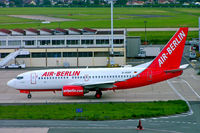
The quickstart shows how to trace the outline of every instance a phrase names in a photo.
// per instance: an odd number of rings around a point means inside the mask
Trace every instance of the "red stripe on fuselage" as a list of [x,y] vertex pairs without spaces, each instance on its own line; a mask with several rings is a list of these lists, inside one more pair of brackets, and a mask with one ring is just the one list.
[[112,88],[109,89],[126,89],[140,87],[155,83],[159,82],[172,78],[176,77],[182,74],[183,71],[180,71],[172,73],[166,73],[163,71],[155,70],[151,69],[147,69],[145,70],[141,73],[135,77],[132,78],[125,81],[119,82],[114,85],[118,87]]

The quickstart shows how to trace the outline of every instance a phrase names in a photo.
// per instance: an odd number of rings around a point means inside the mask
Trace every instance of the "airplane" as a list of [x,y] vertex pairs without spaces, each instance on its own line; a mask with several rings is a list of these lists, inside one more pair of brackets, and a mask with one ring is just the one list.
[[121,89],[128,89],[152,84],[173,78],[179,76],[183,73],[183,70],[187,68],[189,64],[181,65],[181,61],[183,53],[188,31],[188,27],[181,27],[170,40],[158,55],[156,58],[151,61],[143,64],[132,67],[108,68],[95,68],[73,69],[56,69],[38,70],[27,72],[20,74],[15,78],[7,82],[8,86],[15,88],[21,92],[19,93],[26,93],[29,99],[32,97],[31,92],[42,91],[62,91],[62,96],[83,96],[91,91],[96,91],[95,97],[98,99],[102,97],[102,91],[113,90],[113,91]]

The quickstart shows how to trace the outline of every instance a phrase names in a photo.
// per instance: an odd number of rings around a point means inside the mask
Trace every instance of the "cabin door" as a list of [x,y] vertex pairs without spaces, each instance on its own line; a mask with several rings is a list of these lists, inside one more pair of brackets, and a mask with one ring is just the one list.
[[36,73],[31,73],[31,84],[36,84]]

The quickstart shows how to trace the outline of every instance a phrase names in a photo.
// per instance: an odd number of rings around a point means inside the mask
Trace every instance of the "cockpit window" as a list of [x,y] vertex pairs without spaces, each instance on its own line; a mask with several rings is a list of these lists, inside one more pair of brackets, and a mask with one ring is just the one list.
[[22,76],[18,76],[17,79],[20,80],[24,78]]

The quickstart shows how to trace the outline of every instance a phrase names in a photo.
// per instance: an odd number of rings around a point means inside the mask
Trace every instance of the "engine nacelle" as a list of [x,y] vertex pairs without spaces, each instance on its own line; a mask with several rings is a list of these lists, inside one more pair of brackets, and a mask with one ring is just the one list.
[[64,86],[62,89],[63,96],[84,96],[84,88],[81,86]]

